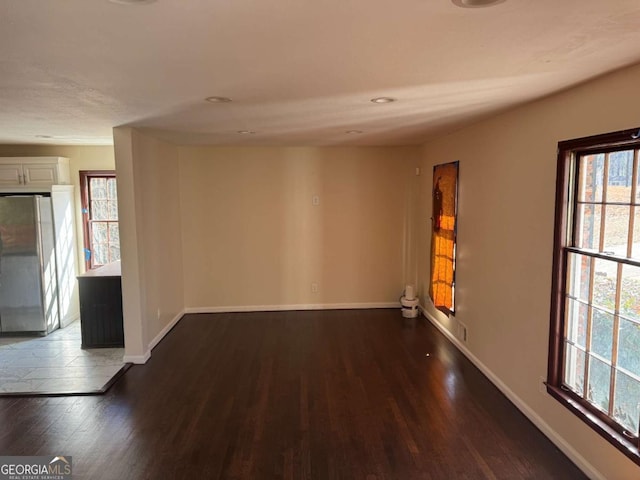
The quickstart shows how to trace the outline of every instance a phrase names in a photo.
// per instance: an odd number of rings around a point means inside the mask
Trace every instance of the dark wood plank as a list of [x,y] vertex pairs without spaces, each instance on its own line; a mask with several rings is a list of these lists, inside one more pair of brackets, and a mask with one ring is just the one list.
[[146,365],[132,367],[105,395],[96,397],[0,398],[0,452],[5,455],[72,455],[75,478],[100,479],[132,478],[307,479],[426,479],[580,479],[587,478],[556,448],[430,324],[405,329],[398,310],[367,310],[187,315],[159,345]]

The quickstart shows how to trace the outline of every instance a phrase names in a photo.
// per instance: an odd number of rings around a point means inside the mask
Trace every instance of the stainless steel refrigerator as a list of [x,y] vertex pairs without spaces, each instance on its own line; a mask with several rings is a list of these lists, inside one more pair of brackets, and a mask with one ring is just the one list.
[[56,264],[55,239],[51,198],[43,195],[0,195],[0,334],[9,334],[24,333],[46,335],[60,326]]

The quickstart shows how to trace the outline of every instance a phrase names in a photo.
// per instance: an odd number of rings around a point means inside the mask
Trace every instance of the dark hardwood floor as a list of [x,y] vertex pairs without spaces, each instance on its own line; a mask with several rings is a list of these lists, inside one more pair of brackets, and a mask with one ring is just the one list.
[[75,478],[98,479],[273,479],[434,479],[577,479],[586,477],[556,448],[431,325],[404,328],[399,310],[367,310],[187,315],[159,345],[146,365],[132,367],[105,395],[89,397],[23,398],[0,398],[0,455],[72,455]]

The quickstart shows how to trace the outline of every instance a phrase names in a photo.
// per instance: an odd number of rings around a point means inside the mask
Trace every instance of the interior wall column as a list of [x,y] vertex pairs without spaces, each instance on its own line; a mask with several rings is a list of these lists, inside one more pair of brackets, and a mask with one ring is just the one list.
[[141,180],[135,176],[133,129],[125,127],[117,127],[113,129],[115,158],[117,181],[122,277],[123,316],[124,324],[125,350],[124,362],[145,363],[150,355],[146,339],[146,326],[144,288],[144,254],[142,232],[138,220],[141,215],[142,206],[140,199],[140,194],[136,192],[136,182]]

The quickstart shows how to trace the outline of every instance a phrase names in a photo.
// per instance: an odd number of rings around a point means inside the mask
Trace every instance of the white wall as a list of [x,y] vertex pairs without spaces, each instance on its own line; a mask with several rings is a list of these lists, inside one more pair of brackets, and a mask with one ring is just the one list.
[[[234,307],[378,304],[397,302],[407,275],[403,248],[407,231],[406,216],[410,209],[414,167],[418,157],[417,148],[317,148],[311,147],[259,148],[181,147],[179,152],[186,307],[193,309],[204,309]],[[320,205],[312,206],[313,195],[319,195]],[[318,293],[311,292],[311,283],[318,283]]]
[[640,477],[640,468],[595,433],[575,416],[548,395],[539,391],[540,376],[546,378],[550,303],[557,143],[562,140],[640,126],[640,97],[636,94],[640,80],[640,65],[604,77],[570,90],[489,119],[430,142],[423,146],[423,167],[427,175],[422,176],[419,232],[422,255],[419,259],[421,292],[424,298],[428,292],[432,166],[436,164],[460,160],[457,273],[457,311],[455,320],[449,320],[427,303],[427,310],[446,328],[455,333],[458,320],[468,327],[468,350],[483,364],[537,416],[573,447],[576,454],[589,463],[607,479],[636,479]]

